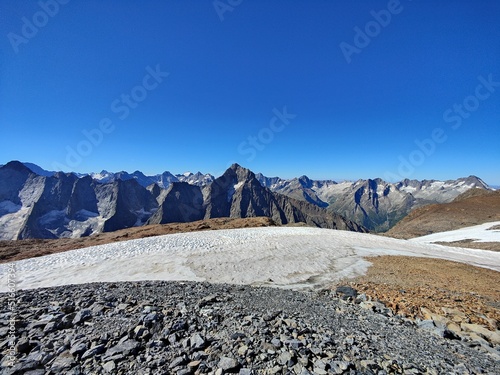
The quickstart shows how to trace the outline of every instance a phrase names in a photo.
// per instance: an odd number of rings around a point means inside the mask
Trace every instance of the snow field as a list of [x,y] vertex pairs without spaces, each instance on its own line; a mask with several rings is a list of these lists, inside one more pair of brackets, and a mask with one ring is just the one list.
[[[380,255],[400,255],[446,259],[500,271],[500,252],[457,248],[389,238],[375,235],[325,229],[297,227],[266,227],[183,233],[152,237],[91,247],[14,262],[17,289],[26,289],[92,282],[154,280],[185,280],[254,285],[266,285],[296,289],[326,285],[346,277],[352,277],[364,274],[369,266],[369,257]],[[7,292],[8,264],[0,264],[0,291]]]

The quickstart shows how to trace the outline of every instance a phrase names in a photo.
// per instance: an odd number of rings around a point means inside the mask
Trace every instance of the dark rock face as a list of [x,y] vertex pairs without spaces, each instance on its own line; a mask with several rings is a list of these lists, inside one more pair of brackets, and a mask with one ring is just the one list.
[[118,180],[110,184],[100,185],[96,186],[96,194],[99,200],[102,211],[107,213],[107,218],[102,229],[103,233],[136,226],[143,225],[150,216],[151,212],[157,208],[157,202],[148,190],[144,188],[134,179],[124,181]]
[[[236,164],[228,169],[224,174],[202,189],[186,183],[173,183],[162,198],[161,193],[157,193],[157,197],[162,201],[158,210],[149,220],[147,224],[162,224],[174,222],[187,222],[196,220],[226,217],[235,218],[268,217],[278,224],[285,224],[302,222],[312,226],[316,226],[326,228],[359,231],[366,231],[361,226],[343,219],[340,215],[332,214],[321,208],[309,203],[292,199],[283,195],[277,194],[262,186],[253,172]],[[155,191],[154,187],[150,190]]]
[[204,218],[203,197],[200,187],[191,185],[184,182],[180,182],[176,183],[172,183],[166,193],[163,197],[163,201],[158,209],[151,217],[146,224],[163,224],[175,222],[188,222],[200,220]]
[[68,212],[68,216],[72,218],[78,219],[78,212],[84,210],[97,213],[99,211],[98,206],[98,202],[95,190],[95,183],[88,175],[76,181],[73,188],[72,194],[69,201]]
[[29,178],[33,178],[37,176],[21,163],[16,161],[12,161],[0,168],[0,202],[8,200],[17,205],[22,204],[19,193],[23,188]]

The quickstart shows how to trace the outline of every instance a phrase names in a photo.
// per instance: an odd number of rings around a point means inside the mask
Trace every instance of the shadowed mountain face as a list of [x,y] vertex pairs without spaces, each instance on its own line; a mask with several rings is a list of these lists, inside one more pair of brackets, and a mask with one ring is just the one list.
[[[266,177],[261,174],[254,175],[261,185],[274,193],[278,193],[297,200],[310,203],[321,208],[327,208],[330,212],[338,214],[375,232],[385,232],[416,208],[430,204],[450,202],[464,192],[474,190],[491,190],[483,181],[474,176],[447,181],[425,180],[421,181],[406,179],[397,183],[390,183],[378,178],[352,182],[348,181],[338,183],[331,180],[312,180],[305,176],[288,180],[277,177]],[[170,222],[174,220],[188,220],[188,217],[219,217],[245,215],[267,215],[271,212],[275,215],[278,222],[283,221],[280,214],[276,214],[276,204],[269,208],[269,199],[265,200],[254,180],[249,185],[243,176],[247,172],[237,172],[235,167],[232,173],[226,173],[213,185],[214,177],[209,174],[195,173],[173,174],[168,172],[148,177],[138,170],[132,173],[122,172],[114,173],[103,171],[86,175],[76,175],[80,178],[90,176],[96,182],[104,185],[115,182],[133,180],[150,192],[160,206],[163,203],[170,187],[181,181],[201,188],[192,190],[189,186],[175,188],[161,211],[152,218],[143,213],[138,222]],[[228,202],[219,194],[233,194],[234,186],[242,183],[246,186],[239,202]],[[32,163],[22,163],[37,175],[47,177],[56,176],[56,172],[46,171]],[[187,207],[192,203],[187,190],[191,189],[191,195],[198,196],[200,190],[204,196],[202,208],[197,203]],[[183,208],[173,208],[178,199]],[[132,221],[132,216],[125,211],[124,215],[129,217],[127,224]],[[108,223],[105,229],[117,227]],[[234,173],[239,174],[234,183]],[[0,201],[0,212],[2,212],[2,201]],[[209,209],[207,214],[203,208]],[[18,170],[23,165],[17,165]]]
[[[80,177],[60,172],[44,176],[37,175],[20,162],[11,162],[0,168],[0,239],[9,239],[79,237],[149,224],[160,224],[176,222],[189,222],[203,219],[227,217],[240,218],[265,216],[280,224],[296,223],[301,222],[320,227],[364,231],[362,227],[339,216],[307,202],[300,201],[275,193],[261,185],[252,172],[235,164],[222,175],[204,187],[183,182],[172,182],[167,189],[162,189],[156,183],[144,188],[135,178],[123,180],[115,179],[107,183],[101,183],[88,176]],[[194,183],[198,183],[205,175],[186,174],[186,178],[192,178]]]
[[191,185],[185,182],[174,183],[165,191],[160,193],[157,198],[160,204],[159,208],[148,221],[147,224],[183,223],[195,221],[203,219],[204,215],[203,200],[202,192],[200,187],[195,185]]

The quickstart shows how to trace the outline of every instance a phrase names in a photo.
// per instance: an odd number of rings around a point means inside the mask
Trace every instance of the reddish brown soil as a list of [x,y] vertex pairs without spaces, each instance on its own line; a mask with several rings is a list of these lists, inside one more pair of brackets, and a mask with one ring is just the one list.
[[426,206],[416,209],[387,232],[384,234],[391,237],[408,239],[433,233],[453,230],[461,228],[500,220],[500,191],[496,191],[492,192],[478,189],[474,189],[467,192],[450,203],[444,204],[435,204]]
[[396,313],[413,318],[419,317],[423,318],[421,311],[422,306],[439,315],[443,315],[443,307],[457,309],[465,314],[470,322],[484,325],[492,329],[500,329],[500,273],[495,271],[449,261],[425,258],[420,258],[397,256],[381,256],[367,259],[373,264],[369,269],[367,274],[349,282],[355,288],[360,292],[369,296],[374,300],[379,300]]

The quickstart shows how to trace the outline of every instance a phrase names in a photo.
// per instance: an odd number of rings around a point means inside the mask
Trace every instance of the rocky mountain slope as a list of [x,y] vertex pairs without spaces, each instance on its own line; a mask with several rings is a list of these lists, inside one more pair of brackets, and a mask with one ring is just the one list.
[[[199,283],[149,282],[135,283],[101,283],[22,291],[17,294],[16,319],[26,323],[16,327],[16,357],[10,357],[8,344],[1,348],[3,359],[0,365],[0,372],[5,375],[50,373],[57,374],[241,374],[459,374],[499,373],[500,366],[497,360],[485,352],[463,342],[434,335],[386,309],[376,312],[337,298],[331,292],[307,293],[279,289]],[[9,308],[9,294],[0,294],[0,312],[6,325],[0,329],[0,338],[8,343],[8,322],[13,316]]]
[[355,223],[345,220],[341,216],[331,213],[312,204],[287,197],[283,195],[274,193],[260,184],[254,173],[234,163],[222,176],[203,188],[185,183],[175,183],[165,193],[158,196],[159,208],[153,216],[149,219],[148,224],[163,224],[171,222],[182,222],[225,217],[233,218],[252,217],[270,217],[277,225],[302,222],[314,226],[325,228],[364,231],[364,229]]
[[80,178],[74,175],[59,172],[52,176],[41,176],[34,173],[21,163],[13,161],[0,168],[0,239],[79,237],[101,232],[111,231],[128,227],[142,225],[158,206],[154,197],[134,180],[119,180],[106,184],[100,184],[88,176]]
[[433,233],[447,231],[500,220],[500,191],[490,191],[478,189],[467,191],[449,203],[428,205],[415,210],[393,227],[385,234],[392,237],[408,239]]
[[359,180],[355,182],[316,181],[310,179],[306,176],[290,180],[285,180],[278,178],[268,178],[260,174],[256,176],[262,184],[274,191],[298,199],[309,202],[337,213],[368,228],[377,232],[385,232],[406,216],[415,208],[434,203],[446,203],[451,201],[461,194],[471,189],[477,188],[483,190],[490,189],[483,181],[474,176],[448,181],[425,180],[421,181],[406,179],[397,183],[389,183],[380,179]]
[[[103,170],[101,172],[83,173],[71,173],[80,178],[89,176],[94,180],[100,183],[108,183],[120,180],[124,181],[134,179],[143,187],[148,187],[149,185],[156,184],[162,188],[166,189],[174,182],[186,182],[193,185],[203,186],[207,185],[213,181],[216,178],[210,174],[203,174],[200,172],[194,173],[188,172],[181,174],[175,174],[175,175],[168,171],[154,175],[146,175],[140,171],[129,173],[125,171],[115,172],[110,172]],[[56,175],[58,171],[48,171],[33,163],[27,162],[21,163],[37,175],[48,177]],[[1,164],[0,168],[4,166]]]
[[253,173],[234,164],[221,177],[203,187],[196,185],[204,175],[185,174],[186,179],[192,178],[192,184],[185,182],[171,182],[167,190],[154,183],[146,188],[139,183],[139,178],[118,179],[102,183],[88,176],[79,177],[75,175],[58,172],[53,175],[38,175],[21,163],[13,161],[0,168],[0,239],[53,238],[69,237],[76,238],[92,234],[145,225],[176,222],[186,222],[219,217],[250,217],[263,216],[270,217],[279,224],[302,222],[321,227],[364,231],[356,224],[345,220],[338,215],[327,212],[316,206],[273,193],[260,185]]
[[310,203],[298,200],[279,194],[275,194],[269,189],[261,185],[254,173],[237,165],[233,165],[224,174],[204,189],[203,193],[205,197],[205,219],[219,217],[246,217],[263,216],[270,217],[276,224],[285,224],[303,222],[309,225],[325,228],[359,231],[365,231],[362,227],[351,221],[346,220],[339,215],[331,213]]

